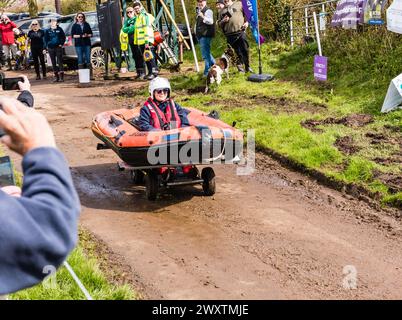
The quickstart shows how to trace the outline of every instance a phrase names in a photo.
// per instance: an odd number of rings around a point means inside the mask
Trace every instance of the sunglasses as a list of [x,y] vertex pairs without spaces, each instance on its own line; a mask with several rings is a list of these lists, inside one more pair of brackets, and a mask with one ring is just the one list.
[[39,25],[37,23],[33,23],[32,26],[37,25]]
[[127,11],[127,14],[130,14],[134,12],[135,11]]
[[158,89],[154,91],[158,94],[163,94],[161,93],[168,94],[170,90],[167,88],[163,88],[165,89]]

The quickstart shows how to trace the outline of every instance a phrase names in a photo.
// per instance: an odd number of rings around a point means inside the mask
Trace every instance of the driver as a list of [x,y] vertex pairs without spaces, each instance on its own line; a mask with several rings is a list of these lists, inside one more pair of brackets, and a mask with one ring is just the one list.
[[140,111],[139,124],[141,131],[147,131],[168,130],[190,125],[187,117],[188,111],[173,101],[170,97],[171,91],[171,87],[167,78],[157,77],[150,82],[149,87],[150,97],[149,97]]

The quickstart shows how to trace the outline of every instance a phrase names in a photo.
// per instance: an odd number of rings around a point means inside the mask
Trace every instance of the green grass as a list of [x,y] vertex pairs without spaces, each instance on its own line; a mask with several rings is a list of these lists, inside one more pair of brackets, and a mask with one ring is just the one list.
[[[378,173],[388,173],[396,176],[402,174],[402,164],[397,162],[386,164],[376,163],[376,158],[387,158],[395,156],[402,152],[397,140],[401,139],[402,125],[402,109],[386,114],[380,114],[381,108],[389,83],[400,71],[398,58],[402,52],[402,48],[399,44],[401,35],[391,35],[383,29],[376,28],[367,32],[359,33],[342,30],[335,33],[329,33],[323,44],[324,52],[329,58],[329,82],[317,84],[312,75],[313,58],[317,51],[315,44],[292,50],[284,44],[272,43],[263,46],[263,71],[275,75],[275,81],[263,83],[253,83],[246,81],[246,77],[237,73],[232,67],[230,81],[225,79],[219,88],[213,87],[209,95],[201,93],[206,82],[199,75],[187,74],[172,78],[175,99],[184,106],[193,107],[208,111],[214,109],[220,111],[222,119],[228,123],[237,122],[237,127],[246,130],[252,128],[256,130],[256,145],[261,148],[270,148],[307,167],[321,171],[328,176],[347,183],[354,183],[365,187],[371,191],[379,193],[383,203],[394,205],[402,202],[401,191],[393,195],[385,183],[377,179]],[[302,126],[301,122],[308,119],[321,120],[331,117],[340,118],[353,114],[368,114],[373,116],[374,122],[361,127],[351,127],[340,124],[320,125],[321,132],[314,132]],[[347,155],[333,146],[337,138],[348,136],[353,137],[353,145],[359,148],[355,154]],[[226,46],[224,39],[218,37],[215,41],[213,56],[219,56]],[[373,144],[367,133],[385,134],[386,140],[378,144]],[[253,70],[258,70],[256,48],[252,45],[251,54]],[[188,52],[186,58],[191,58]]]
[[[139,299],[139,295],[128,285],[115,285],[109,282],[105,273],[100,269],[100,265],[95,253],[92,252],[94,244],[89,240],[84,232],[80,232],[80,242],[76,249],[74,249],[67,260],[94,300],[124,300]],[[64,266],[59,268],[54,279],[50,278],[38,285],[29,289],[23,290],[11,295],[10,298],[14,300],[83,300],[85,297]]]

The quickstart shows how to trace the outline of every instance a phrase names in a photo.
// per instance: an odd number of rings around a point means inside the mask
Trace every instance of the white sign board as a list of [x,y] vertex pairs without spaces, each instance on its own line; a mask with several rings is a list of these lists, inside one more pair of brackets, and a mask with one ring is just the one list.
[[402,33],[402,0],[394,0],[393,2],[387,10],[387,29],[390,31],[398,33]]
[[392,110],[397,108],[402,102],[402,74],[401,74],[392,80],[390,84],[382,107],[381,112],[387,112],[392,111]]
[[327,13],[323,12],[322,12],[320,13],[319,14],[319,25],[320,31],[325,31],[326,29],[326,17]]

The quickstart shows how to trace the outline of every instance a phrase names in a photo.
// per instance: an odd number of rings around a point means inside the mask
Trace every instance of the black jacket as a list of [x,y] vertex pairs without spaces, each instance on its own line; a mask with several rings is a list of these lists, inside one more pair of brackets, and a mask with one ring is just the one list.
[[[196,36],[197,38],[204,37],[214,37],[215,35],[215,24],[209,25],[203,22],[203,18],[197,16],[196,25]],[[204,15],[208,10],[212,10],[206,6],[201,11]]]
[[44,40],[44,31],[41,29],[39,29],[39,30],[35,32],[36,31],[31,30],[27,33],[29,34],[27,35],[30,40],[31,44],[31,48],[36,49],[42,49],[45,47]]
[[76,23],[72,26],[71,33],[72,38],[73,36],[74,42],[76,47],[87,46],[91,46],[91,43],[90,38],[84,37],[86,38],[74,38],[74,35],[78,35],[82,36],[84,34],[89,34],[93,35],[92,29],[91,29],[90,25],[86,22],[84,22],[83,29],[81,27],[78,23]]

